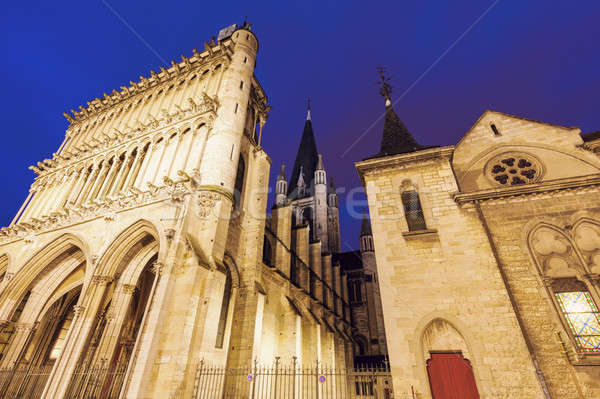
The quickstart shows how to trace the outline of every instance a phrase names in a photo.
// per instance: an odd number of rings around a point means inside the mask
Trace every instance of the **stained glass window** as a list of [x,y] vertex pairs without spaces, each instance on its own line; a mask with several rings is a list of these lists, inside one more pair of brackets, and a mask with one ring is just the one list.
[[558,302],[563,312],[571,330],[581,350],[587,352],[600,352],[600,316],[596,307],[589,293],[585,291],[577,291],[575,292],[560,292],[555,294]]

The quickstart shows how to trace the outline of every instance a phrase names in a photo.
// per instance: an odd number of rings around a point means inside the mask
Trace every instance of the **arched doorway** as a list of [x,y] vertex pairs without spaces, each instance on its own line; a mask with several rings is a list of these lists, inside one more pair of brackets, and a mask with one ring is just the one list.
[[148,311],[158,276],[154,267],[158,257],[158,243],[153,233],[144,228],[134,227],[121,234],[107,252],[97,268],[103,271],[103,276],[118,276],[103,278],[105,286],[98,292],[99,298],[93,324],[90,329],[84,347],[67,388],[65,397],[74,398],[117,398],[122,390],[129,368],[135,361],[135,348],[144,326],[144,318]]

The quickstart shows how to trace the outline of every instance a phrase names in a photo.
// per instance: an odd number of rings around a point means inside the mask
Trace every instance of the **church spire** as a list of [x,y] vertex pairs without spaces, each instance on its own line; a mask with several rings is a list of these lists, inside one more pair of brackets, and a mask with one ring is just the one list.
[[310,103],[311,101],[309,97],[307,100],[307,118],[305,119],[310,120],[311,120],[311,110]]
[[412,135],[394,111],[391,100],[392,86],[389,84],[390,78],[385,76],[385,68],[379,66],[377,70],[380,76],[380,80],[378,83],[380,86],[380,93],[385,100],[385,118],[384,127],[380,150],[378,156],[385,156],[411,152],[416,151],[425,147],[418,144]]
[[370,222],[369,218],[366,213],[365,209],[363,209],[362,221],[361,226],[360,234],[361,238],[363,236],[372,235],[372,231]]
[[318,160],[318,154],[315,137],[314,135],[310,111],[310,101],[308,105],[307,117],[298,149],[290,180],[290,184],[288,187],[288,195],[291,195],[298,188],[295,184],[299,178],[301,167],[304,173],[305,182],[308,189],[312,188],[312,183]]

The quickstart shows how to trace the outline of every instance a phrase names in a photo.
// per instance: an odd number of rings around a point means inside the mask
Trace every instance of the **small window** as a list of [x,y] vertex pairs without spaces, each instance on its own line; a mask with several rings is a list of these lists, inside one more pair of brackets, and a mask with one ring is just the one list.
[[419,196],[416,190],[409,190],[403,192],[401,196],[409,231],[426,230],[426,226],[422,209]]
[[244,85],[244,83],[242,80],[240,83],[240,89],[243,89]]
[[490,123],[490,127],[493,132],[495,136],[501,136],[501,135],[497,128],[495,124],[492,123],[491,125]]

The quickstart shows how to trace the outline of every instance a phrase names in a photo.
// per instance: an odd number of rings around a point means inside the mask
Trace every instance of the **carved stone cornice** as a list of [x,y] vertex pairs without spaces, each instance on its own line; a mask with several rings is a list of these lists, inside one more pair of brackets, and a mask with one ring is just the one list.
[[121,284],[120,288],[123,293],[128,294],[133,294],[137,288],[136,285],[130,284]]
[[88,107],[79,106],[80,112],[71,110],[73,117],[65,113],[63,114],[73,126],[77,125],[91,117],[115,107],[133,97],[143,94],[149,90],[174,79],[198,69],[205,67],[211,61],[213,65],[222,64],[227,67],[232,56],[232,41],[229,39],[214,45],[207,46],[205,51],[198,53],[195,48],[193,56],[188,58],[183,56],[181,62],[172,61],[169,68],[161,68],[159,74],[151,70],[149,79],[141,76],[139,83],[130,81],[130,87],[121,87],[121,91],[114,90],[110,95],[105,94],[104,99],[97,98],[92,100],[87,103]]
[[36,329],[37,327],[37,323],[16,323],[15,322],[14,327],[17,332],[30,332]]
[[233,203],[235,202],[233,194],[229,191],[219,186],[213,185],[201,185],[196,187],[197,191],[202,192],[211,192],[217,194],[218,194]]
[[591,274],[586,274],[585,277],[586,278],[593,284],[595,285],[599,285],[600,283],[600,274],[596,273],[589,273]]
[[[202,95],[202,103],[196,103],[191,97],[186,100],[187,106],[177,108],[175,112],[170,113],[164,110],[157,116],[149,116],[150,120],[147,124],[139,121],[132,127],[126,128],[124,132],[116,130],[114,135],[110,135],[104,134],[104,141],[100,142],[96,145],[92,146],[87,145],[72,152],[58,161],[51,164],[37,162],[39,163],[36,169],[30,168],[38,173],[38,179],[51,174],[54,178],[54,173],[61,168],[66,167],[72,167],[79,162],[104,154],[121,146],[128,148],[132,141],[142,141],[147,136],[159,129],[166,128],[173,124],[179,123],[189,119],[204,115],[205,123],[210,131],[212,128],[212,124],[217,114],[220,103],[217,96],[210,96],[204,92]],[[102,160],[102,157],[94,161],[93,170],[97,169],[97,162]]]
[[152,264],[151,269],[152,273],[153,273],[158,276],[159,275],[160,275],[164,272],[165,266],[166,265],[162,262],[160,261],[156,261]]
[[354,163],[364,186],[364,176],[376,171],[400,168],[428,161],[445,160],[449,160],[454,150],[454,146],[445,146],[425,149],[405,154],[400,154],[374,158],[370,158]]
[[74,317],[77,317],[81,315],[85,311],[86,307],[81,305],[76,305],[73,307],[74,313]]
[[568,190],[580,190],[586,188],[592,188],[600,185],[600,174],[593,175],[574,177],[544,181],[537,183],[500,188],[481,190],[468,193],[457,193],[453,195],[454,200],[460,204],[476,201],[485,201],[495,199],[551,193]]
[[73,206],[68,206],[61,212],[56,212],[49,216],[45,216],[40,219],[35,219],[0,228],[0,244],[25,238],[33,234],[38,234],[50,230],[56,229],[102,217],[108,222],[115,220],[119,212],[162,201],[173,200],[176,196],[180,202],[184,196],[190,195],[193,191],[191,183],[186,180],[181,180],[170,185],[156,186],[148,191],[133,190],[128,194],[121,194],[116,198],[107,197],[94,203],[86,203]]
[[98,275],[94,275],[93,277],[92,275],[91,283],[95,285],[104,286],[111,282],[112,282],[113,278],[112,276]]

